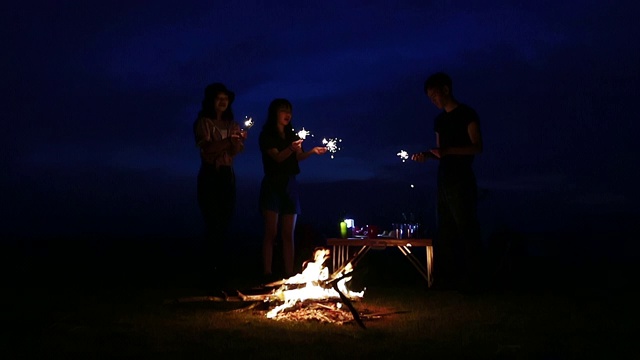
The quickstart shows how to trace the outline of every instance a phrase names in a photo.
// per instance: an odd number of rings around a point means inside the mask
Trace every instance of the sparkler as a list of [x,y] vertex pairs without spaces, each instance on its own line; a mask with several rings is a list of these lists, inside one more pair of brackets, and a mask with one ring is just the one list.
[[339,148],[337,143],[342,142],[342,139],[336,138],[323,138],[322,142],[330,153],[331,153],[331,158],[333,159],[336,152],[340,150],[340,146]]
[[297,134],[299,138],[304,140],[309,135],[314,136],[312,135],[311,135],[310,131],[304,129],[304,127],[303,126],[302,130],[298,131]]
[[246,116],[245,117],[244,123],[244,128],[247,130],[249,130],[254,124],[252,117]]
[[401,151],[397,153],[397,157],[398,155],[402,160],[402,162],[405,162],[408,158],[409,157],[408,152],[404,150],[399,150]]

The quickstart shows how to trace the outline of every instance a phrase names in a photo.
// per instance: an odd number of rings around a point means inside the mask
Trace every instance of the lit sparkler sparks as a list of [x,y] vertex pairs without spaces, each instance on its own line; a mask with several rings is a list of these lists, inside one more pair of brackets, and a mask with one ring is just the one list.
[[408,158],[409,157],[408,152],[404,150],[399,150],[401,151],[397,153],[397,157],[398,155],[402,160],[402,162],[405,162]]
[[244,123],[244,128],[247,130],[249,130],[254,124],[252,117],[246,116],[245,117]]
[[339,142],[342,142],[342,139],[336,138],[323,138],[322,142],[330,153],[331,153],[331,158],[333,159],[336,152],[340,150],[340,148],[338,145]]
[[310,132],[310,131],[304,129],[304,127],[303,126],[302,130],[298,131],[297,134],[299,138],[304,140],[308,136],[310,135],[313,136]]

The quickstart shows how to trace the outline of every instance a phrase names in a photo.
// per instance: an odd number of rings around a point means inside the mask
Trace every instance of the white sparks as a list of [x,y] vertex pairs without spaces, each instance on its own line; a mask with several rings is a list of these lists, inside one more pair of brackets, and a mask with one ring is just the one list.
[[252,117],[246,116],[245,117],[244,124],[244,128],[247,130],[249,130],[254,124]]
[[336,152],[340,150],[340,148],[338,145],[339,142],[342,142],[342,139],[336,138],[323,138],[322,142],[330,153],[331,153],[331,158],[333,159]]
[[401,151],[397,153],[397,157],[398,155],[402,160],[404,163],[408,158],[408,152],[404,150],[399,150]]
[[298,131],[297,134],[299,138],[304,140],[308,136],[310,135],[313,136],[310,132],[310,131],[304,129],[304,127],[303,126],[302,130]]

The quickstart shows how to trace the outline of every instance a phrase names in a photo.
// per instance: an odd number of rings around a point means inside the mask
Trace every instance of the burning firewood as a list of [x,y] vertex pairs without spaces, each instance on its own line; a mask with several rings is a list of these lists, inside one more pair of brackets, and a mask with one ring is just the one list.
[[297,306],[291,309],[279,313],[272,319],[278,321],[315,321],[338,324],[344,324],[349,322],[353,319],[350,313],[340,308],[336,304],[330,305],[325,305],[318,303],[311,303],[309,304]]
[[[274,319],[280,317],[281,313],[285,312],[289,313],[290,309],[309,300],[316,301],[320,301],[338,299],[348,308],[351,313],[353,318],[363,329],[364,325],[352,304],[351,299],[362,298],[363,292],[355,292],[349,291],[344,284],[351,279],[352,268],[349,266],[330,277],[328,270],[323,263],[329,258],[330,250],[325,248],[317,248],[314,252],[314,261],[305,262],[303,272],[284,280],[279,288],[273,290],[267,300],[277,305],[266,313],[267,318]],[[322,317],[317,314],[313,316]]]
[[300,302],[293,306],[279,312],[271,319],[279,321],[316,321],[339,324],[344,324],[353,320],[353,318],[349,311],[345,310],[340,302],[330,301],[307,300],[307,301]]
[[345,284],[351,279],[353,268],[350,262],[339,271],[330,276],[328,269],[323,263],[329,258],[330,250],[326,248],[317,248],[314,252],[314,261],[309,261],[304,264],[302,272],[292,277],[268,284],[264,288],[268,293],[249,295],[237,290],[237,296],[229,296],[225,293],[220,297],[207,296],[189,297],[174,300],[170,303],[182,303],[211,301],[218,302],[254,302],[256,307],[258,303],[266,303],[273,307],[265,313],[267,318],[278,320],[287,319],[313,319],[325,322],[342,323],[349,321],[354,321],[361,327],[366,328],[352,302],[361,299],[365,291],[357,292],[350,291]]

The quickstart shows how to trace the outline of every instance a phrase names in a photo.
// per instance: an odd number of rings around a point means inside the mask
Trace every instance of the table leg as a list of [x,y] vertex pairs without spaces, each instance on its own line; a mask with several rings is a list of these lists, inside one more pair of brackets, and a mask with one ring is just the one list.
[[342,266],[348,259],[349,250],[349,246],[339,245],[335,245],[333,246],[332,255],[332,270],[334,271]]
[[427,267],[428,283],[428,287],[431,287],[433,283],[433,259],[434,255],[433,250],[433,246],[426,246],[426,258],[427,264],[426,262]]
[[398,246],[398,248],[419,272],[425,280],[429,283],[429,277],[425,270],[424,266],[423,266],[413,254],[407,246]]
[[332,270],[336,269],[338,258],[337,252],[339,247],[335,245],[332,248]]

